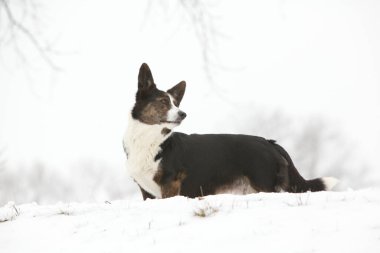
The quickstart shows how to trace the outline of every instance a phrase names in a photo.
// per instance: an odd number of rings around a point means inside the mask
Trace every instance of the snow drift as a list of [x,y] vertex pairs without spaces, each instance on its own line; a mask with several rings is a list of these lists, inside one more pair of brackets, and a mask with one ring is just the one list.
[[5,253],[30,252],[200,252],[237,252],[242,249],[254,252],[380,252],[380,190],[368,190],[341,192],[325,192],[294,194],[288,193],[261,193],[243,196],[227,195],[208,196],[200,199],[192,199],[181,197],[159,200],[123,200],[100,203],[60,203],[53,205],[26,204],[20,205],[11,202],[0,209],[0,252]]

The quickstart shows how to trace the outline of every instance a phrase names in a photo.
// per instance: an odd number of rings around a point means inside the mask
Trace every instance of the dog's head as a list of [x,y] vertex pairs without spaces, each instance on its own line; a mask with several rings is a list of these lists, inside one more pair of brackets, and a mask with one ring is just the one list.
[[151,125],[164,124],[168,124],[172,127],[179,125],[186,116],[186,113],[182,111],[178,108],[185,92],[186,85],[185,81],[182,81],[170,89],[165,92],[161,90],[157,89],[156,85],[155,85],[151,71],[149,67],[146,63],[143,63],[140,68],[138,78],[138,90],[136,94],[136,101],[132,113],[133,118],[143,123]]

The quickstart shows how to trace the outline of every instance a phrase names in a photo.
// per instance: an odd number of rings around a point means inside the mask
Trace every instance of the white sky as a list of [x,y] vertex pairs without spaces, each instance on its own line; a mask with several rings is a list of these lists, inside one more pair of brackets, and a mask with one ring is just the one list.
[[182,80],[186,80],[188,85],[182,108],[189,115],[178,131],[203,133],[208,132],[237,132],[228,115],[232,114],[243,115],[249,113],[252,106],[281,110],[304,121],[311,115],[321,116],[344,133],[358,148],[359,157],[374,167],[380,165],[377,157],[380,148],[380,1],[211,1],[217,30],[223,34],[214,48],[226,70],[216,70],[214,74],[215,83],[222,89],[222,96],[215,95],[203,71],[199,44],[185,12],[175,4],[168,4],[166,9],[154,0],[147,18],[147,1],[106,1],[102,0],[64,1],[44,1],[40,31],[45,28],[45,35],[56,42],[55,47],[64,54],[55,58],[63,72],[54,73],[31,54],[32,64],[27,66],[17,62],[15,53],[9,48],[3,50],[0,68],[0,139],[11,162],[26,164],[38,159],[60,168],[81,159],[105,160],[114,167],[124,169],[124,158],[121,141],[136,89],[138,69],[143,61],[149,64],[159,88],[167,89]]

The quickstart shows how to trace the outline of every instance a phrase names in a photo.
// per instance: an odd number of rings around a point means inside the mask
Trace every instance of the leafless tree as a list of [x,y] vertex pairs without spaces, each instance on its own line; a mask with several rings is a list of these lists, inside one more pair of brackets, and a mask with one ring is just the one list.
[[[212,85],[214,83],[213,72],[217,69],[223,68],[226,69],[221,62],[218,51],[218,46],[222,38],[226,37],[219,28],[218,24],[217,24],[220,17],[213,12],[214,8],[217,4],[217,2],[198,0],[179,0],[169,3],[166,1],[159,1],[160,7],[163,9],[168,9],[170,4],[177,4],[176,9],[184,14],[184,23],[190,23],[194,33],[194,35],[198,41],[201,52],[200,52],[203,64],[203,69],[206,76]],[[150,15],[154,0],[149,0],[147,8],[146,15]]]
[[208,5],[203,1],[199,0],[179,0],[180,5],[187,14],[189,19],[193,26],[194,31],[199,43],[201,49],[201,53],[203,61],[203,67],[207,76],[209,80],[213,80],[212,73],[212,68],[217,65],[216,61],[218,61],[218,54],[217,50],[218,42],[222,35],[221,31],[217,27],[216,20],[217,22],[217,17],[213,14],[211,10],[212,6]]
[[6,162],[5,155],[5,148],[0,147],[0,175],[3,170],[4,170]]
[[307,120],[298,120],[280,111],[271,112],[270,110],[261,110],[263,108],[255,110],[246,122],[251,122],[246,126],[242,126],[238,130],[255,135],[259,135],[269,139],[275,139],[288,150],[297,167],[305,178],[313,178],[323,176],[333,176],[338,178],[343,182],[344,186],[355,188],[373,184],[367,176],[368,166],[359,158],[355,156],[355,147],[346,136],[342,135],[339,130],[322,118],[310,116]]
[[[37,24],[39,11],[41,6],[38,0],[0,0],[0,48],[5,45],[12,46],[20,59],[27,62],[27,57],[25,52],[22,47],[20,41],[26,41],[32,46],[47,65],[56,71],[60,69],[54,61],[52,57],[55,53],[50,44],[39,35],[31,28],[31,24]],[[168,4],[177,4],[177,8],[184,13],[185,20],[192,25],[195,36],[199,43],[204,71],[209,81],[213,84],[213,71],[218,68],[222,67],[218,52],[218,44],[221,38],[225,37],[218,27],[217,22],[219,17],[213,13],[213,8],[217,4],[215,2],[200,0],[179,0]],[[149,15],[153,0],[150,0],[148,5],[146,14]],[[167,8],[167,3],[163,1],[159,1],[161,8]]]
[[[33,164],[26,167],[21,165],[0,171],[0,207],[11,200],[17,203],[25,203],[33,201],[41,203],[54,203],[58,201],[72,201],[105,200],[120,199],[131,195],[134,185],[130,184],[126,184],[128,177],[126,174],[120,173],[120,168],[114,168],[103,161],[96,161],[94,159],[81,161],[71,166],[75,169],[75,177],[71,174],[68,175],[56,168],[52,168],[42,161],[35,161]],[[120,175],[115,178],[115,174]]]
[[34,48],[38,54],[47,65],[54,70],[59,70],[59,68],[52,59],[53,50],[51,45],[46,41],[36,32],[30,27],[38,22],[38,12],[40,8],[40,4],[35,0],[0,0],[0,47],[12,46],[19,57],[25,62],[27,61],[26,53],[22,45],[21,47],[22,42],[26,42]]

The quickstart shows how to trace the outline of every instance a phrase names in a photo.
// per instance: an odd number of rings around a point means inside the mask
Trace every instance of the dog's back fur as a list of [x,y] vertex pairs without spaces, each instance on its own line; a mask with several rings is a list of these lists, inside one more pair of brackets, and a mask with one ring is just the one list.
[[180,195],[191,197],[227,192],[237,192],[232,188],[244,186],[238,183],[248,184],[254,190],[248,192],[278,192],[282,191],[295,192],[316,191],[326,190],[326,186],[322,179],[306,180],[299,174],[287,152],[279,145],[272,140],[267,140],[261,137],[245,135],[213,134],[199,135],[195,134],[191,135],[187,135],[182,133],[174,133],[161,145],[162,151],[154,158],[157,160],[161,159],[161,166],[165,171],[164,175],[161,179],[161,184],[164,185],[173,180],[180,173],[185,175],[180,191]]

